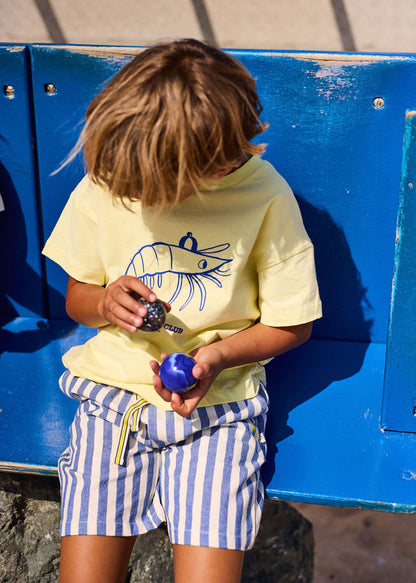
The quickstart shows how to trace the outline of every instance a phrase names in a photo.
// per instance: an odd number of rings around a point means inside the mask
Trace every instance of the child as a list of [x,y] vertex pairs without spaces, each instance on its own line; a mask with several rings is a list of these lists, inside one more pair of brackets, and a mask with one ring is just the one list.
[[[82,138],[88,174],[72,194],[43,252],[68,271],[67,312],[75,321],[99,330],[87,344],[73,348],[63,357],[67,370],[60,380],[62,391],[81,402],[71,430],[70,446],[59,459],[62,500],[62,541],[60,582],[123,582],[135,536],[166,522],[174,550],[175,583],[240,582],[244,551],[254,544],[264,500],[260,469],[265,457],[264,428],[268,403],[263,362],[308,340],[313,321],[322,314],[315,276],[312,244],[306,235],[295,199],[283,178],[259,156],[265,148],[250,141],[267,128],[259,119],[261,108],[253,79],[240,63],[220,50],[191,39],[148,48],[132,60],[89,105]],[[179,396],[163,387],[158,373],[161,360],[171,352],[190,352],[197,361],[193,371],[198,386]],[[160,296],[169,310],[164,328],[156,333],[139,331],[147,310],[133,298],[135,292],[153,302]]]

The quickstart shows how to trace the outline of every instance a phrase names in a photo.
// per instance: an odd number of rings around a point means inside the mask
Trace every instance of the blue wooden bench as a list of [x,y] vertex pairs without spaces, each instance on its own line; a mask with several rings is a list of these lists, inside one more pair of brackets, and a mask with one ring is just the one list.
[[[416,281],[416,201],[416,66],[416,56],[232,51],[256,77],[266,120],[272,124],[266,135],[268,157],[293,187],[316,250],[317,269],[325,315],[314,327],[313,340],[289,354],[274,360],[268,367],[271,408],[268,428],[269,456],[264,473],[268,496],[289,500],[381,509],[396,512],[416,512],[416,312],[414,308]],[[1,268],[0,273],[0,469],[55,474],[57,458],[67,442],[67,431],[76,406],[57,389],[57,378],[62,369],[61,356],[69,346],[87,339],[92,332],[69,321],[64,313],[65,276],[56,265],[42,260],[40,252],[70,192],[84,172],[79,160],[59,173],[52,174],[77,140],[87,102],[130,57],[134,49],[125,48],[35,45],[0,45],[0,192],[4,206],[0,213]]]

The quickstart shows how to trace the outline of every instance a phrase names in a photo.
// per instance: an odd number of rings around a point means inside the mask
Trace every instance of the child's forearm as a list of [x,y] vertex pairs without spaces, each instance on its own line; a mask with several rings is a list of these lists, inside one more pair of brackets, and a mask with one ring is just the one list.
[[159,364],[155,361],[151,361],[151,366],[154,373],[154,386],[159,395],[166,401],[170,402],[172,409],[186,418],[198,405],[208,391],[211,385],[222,370],[251,363],[259,362],[284,353],[298,346],[309,339],[312,329],[312,322],[296,326],[277,328],[258,323],[225,339],[199,348],[192,353],[197,363],[192,372],[198,380],[197,386],[189,391],[181,394],[172,393],[163,387],[159,375]]
[[103,287],[97,285],[78,282],[72,278],[69,278],[68,282],[66,298],[66,311],[71,318],[80,324],[94,328],[108,325],[108,321],[104,317],[100,307],[103,301],[105,290]]
[[221,341],[215,343],[202,348],[198,352],[199,360],[204,360],[204,351],[208,351],[215,350],[221,361],[222,368],[229,368],[255,362],[258,362],[284,353],[300,345],[309,339],[312,329],[312,322],[290,327],[277,328],[258,323]]
[[[122,276],[105,288],[98,285],[80,282],[69,276],[66,300],[66,309],[69,316],[80,324],[95,328],[105,326],[112,323],[130,332],[135,332],[143,323],[143,318],[147,312],[146,308],[131,296],[132,291],[152,301],[156,301],[156,295],[150,290],[137,278],[129,276]],[[165,308],[169,309],[169,305],[165,304]]]

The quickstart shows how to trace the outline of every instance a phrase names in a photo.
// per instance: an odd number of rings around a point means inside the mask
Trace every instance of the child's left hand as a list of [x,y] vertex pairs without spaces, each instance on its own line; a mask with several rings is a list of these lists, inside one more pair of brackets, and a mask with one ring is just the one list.
[[[252,326],[221,340],[194,350],[191,354],[197,362],[192,371],[194,377],[198,379],[198,383],[196,387],[182,394],[173,393],[165,388],[162,384],[159,376],[159,364],[154,360],[150,364],[155,375],[153,379],[155,390],[165,401],[170,402],[173,410],[184,417],[189,416],[209,390],[212,383],[223,369],[259,362],[284,353],[307,341],[311,335],[312,327],[312,322],[289,327],[274,327],[258,322]],[[162,355],[162,359],[167,356]]]
[[[165,388],[162,384],[159,374],[159,363],[151,360],[150,365],[154,374],[153,381],[155,390],[165,401],[170,402],[172,409],[177,413],[183,417],[188,417],[195,409],[203,398],[207,393],[211,385],[224,367],[220,352],[215,348],[215,344],[199,348],[191,353],[196,362],[192,372],[193,376],[198,380],[197,386],[181,394],[172,392]],[[167,354],[161,354],[162,361],[166,358]]]

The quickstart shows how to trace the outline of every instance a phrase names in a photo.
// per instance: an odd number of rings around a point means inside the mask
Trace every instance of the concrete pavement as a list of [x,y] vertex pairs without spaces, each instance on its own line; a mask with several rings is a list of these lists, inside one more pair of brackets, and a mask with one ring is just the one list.
[[292,0],[176,0],[120,0],[116,2],[108,0],[0,0],[0,42],[47,42],[87,44],[145,45],[163,39],[194,37],[214,40],[220,47],[262,49],[385,52],[416,52],[416,3],[406,0]]

